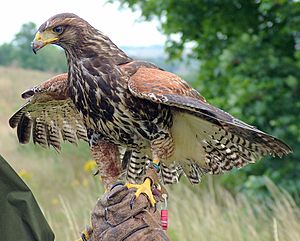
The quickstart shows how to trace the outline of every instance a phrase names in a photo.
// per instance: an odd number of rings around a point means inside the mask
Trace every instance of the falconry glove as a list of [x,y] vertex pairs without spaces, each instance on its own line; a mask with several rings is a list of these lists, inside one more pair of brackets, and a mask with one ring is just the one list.
[[[91,220],[93,231],[89,233],[88,241],[98,241],[113,240],[115,241],[128,240],[132,241],[137,240],[143,240],[168,241],[170,240],[161,226],[160,213],[156,208],[151,206],[146,196],[142,195],[137,199],[135,200],[133,205],[130,205],[135,196],[135,189],[129,189],[125,186],[119,185],[114,187],[111,191],[105,193],[103,197],[99,199],[91,215]],[[162,193],[160,190],[156,190],[154,196],[156,200],[160,202]],[[151,171],[147,171],[146,176],[147,176],[154,181],[151,177]]]

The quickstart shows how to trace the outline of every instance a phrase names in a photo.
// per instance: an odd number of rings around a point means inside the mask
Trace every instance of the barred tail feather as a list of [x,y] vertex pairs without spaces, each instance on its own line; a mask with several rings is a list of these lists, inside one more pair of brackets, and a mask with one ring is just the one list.
[[59,113],[55,114],[56,109],[55,108],[44,110],[39,110],[38,114],[28,111],[28,106],[30,109],[30,105],[27,103],[12,116],[9,120],[9,125],[13,128],[17,127],[17,136],[20,143],[25,144],[29,142],[32,134],[33,143],[41,146],[45,148],[52,146],[58,151],[61,149],[61,140],[69,141],[70,143],[77,144],[78,140],[81,139],[87,141],[87,135],[85,127],[80,120],[76,119],[76,116],[72,116],[72,114],[66,107],[65,109],[64,116],[68,116],[69,119],[64,119],[63,114]]
[[170,165],[168,168],[166,165],[162,164],[161,167],[161,177],[164,184],[173,184],[178,183],[183,173],[183,172],[182,168],[178,165]]
[[18,116],[18,120],[19,124],[17,126],[17,135],[20,143],[25,144],[29,142],[31,134],[32,121],[27,115],[23,114],[21,114],[19,118]]
[[27,103],[24,105],[15,113],[13,115],[9,120],[9,124],[11,128],[16,128],[20,122],[21,117],[22,117],[25,112],[24,111],[25,108],[27,107],[28,103]]
[[48,144],[52,146],[58,151],[61,149],[60,141],[61,137],[61,134],[59,128],[55,124],[52,120],[48,126]]
[[239,122],[239,125],[225,123],[221,126],[198,117],[189,113],[181,112],[175,112],[172,130],[172,135],[174,140],[175,150],[174,154],[167,160],[167,166],[173,163],[179,163],[186,175],[192,183],[197,183],[205,173],[218,174],[228,171],[235,167],[240,168],[249,163],[253,163],[267,155],[274,155],[281,156],[292,151],[288,146],[276,138],[266,134],[259,130],[248,125],[242,126],[243,122]]
[[39,118],[36,118],[33,125],[33,130],[32,134],[33,136],[33,140],[34,144],[38,144],[43,147],[46,148],[48,147],[47,132],[47,128],[45,124],[43,119]]

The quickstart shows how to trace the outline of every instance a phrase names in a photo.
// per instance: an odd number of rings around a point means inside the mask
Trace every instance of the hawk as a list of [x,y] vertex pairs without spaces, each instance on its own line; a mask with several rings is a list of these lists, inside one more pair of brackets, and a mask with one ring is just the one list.
[[[196,90],[192,88],[181,78],[150,63],[131,59],[106,36],[83,19],[72,13],[62,13],[52,17],[40,26],[33,41],[32,46],[34,53],[48,44],[54,44],[63,48],[67,57],[68,67],[67,93],[79,114],[83,124],[87,130],[87,137],[92,148],[100,141],[104,141],[117,148],[123,148],[130,151],[136,165],[134,178],[143,174],[140,163],[144,163],[144,157],[150,158],[156,167],[165,167],[166,172],[162,171],[163,176],[169,180],[176,180],[184,172],[193,184],[198,182],[204,173],[218,174],[256,161],[266,155],[281,156],[291,152],[290,147],[281,141],[235,118],[229,114],[209,104]],[[136,197],[141,193],[145,193],[154,205],[150,178],[145,178],[144,182],[138,185],[128,184],[129,188],[133,187],[137,188]]]

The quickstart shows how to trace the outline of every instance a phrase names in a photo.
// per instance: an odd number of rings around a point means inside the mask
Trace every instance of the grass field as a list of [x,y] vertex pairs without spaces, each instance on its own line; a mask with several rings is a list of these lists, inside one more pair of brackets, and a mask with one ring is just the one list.
[[[26,89],[50,77],[53,74],[12,68],[6,68],[0,67],[0,152],[18,173],[32,190],[56,235],[56,240],[73,241],[79,237],[79,233],[89,222],[89,215],[96,202],[97,198],[103,193],[103,189],[97,177],[92,176],[88,168],[84,168],[86,162],[91,159],[86,143],[80,143],[77,147],[65,143],[60,154],[52,150],[46,150],[34,145],[18,145],[15,130],[11,130],[8,124],[8,118],[24,102],[20,97],[20,93]],[[289,195],[268,181],[268,188],[272,194],[271,198],[263,202],[256,200],[254,196],[250,198],[242,194],[231,194],[218,184],[218,177],[210,177],[204,179],[203,183],[198,186],[177,185],[168,188],[170,196],[169,207],[170,212],[169,235],[173,241],[270,241],[300,241],[300,210]]]

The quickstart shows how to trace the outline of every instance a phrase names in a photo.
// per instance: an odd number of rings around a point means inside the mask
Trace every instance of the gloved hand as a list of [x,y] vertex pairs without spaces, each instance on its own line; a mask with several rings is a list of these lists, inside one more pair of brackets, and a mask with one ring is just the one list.
[[130,203],[131,200],[134,196],[135,190],[131,189],[129,190],[123,186],[117,186],[112,191],[105,194],[103,198],[98,201],[92,215],[92,221],[93,233],[90,241],[125,240],[144,240],[167,241],[169,240],[165,232],[162,230],[160,222],[160,212],[153,207],[150,207],[150,204],[146,197],[143,195],[136,199],[131,210]]
[[[89,231],[89,237],[88,241],[122,241],[120,240],[129,241],[149,241],[153,240],[158,241],[170,241],[162,227],[161,228],[160,213],[156,208],[151,206],[146,196],[140,195],[134,202],[132,206],[131,204],[135,194],[136,189],[127,189],[127,187],[122,185],[118,185],[108,192],[100,199],[98,201],[91,215],[91,222],[93,231]],[[165,188],[160,190],[153,190],[154,198],[155,196],[157,202],[162,199],[161,197],[162,191],[165,192]],[[152,178],[151,171],[147,171],[146,176]]]

